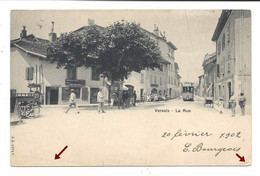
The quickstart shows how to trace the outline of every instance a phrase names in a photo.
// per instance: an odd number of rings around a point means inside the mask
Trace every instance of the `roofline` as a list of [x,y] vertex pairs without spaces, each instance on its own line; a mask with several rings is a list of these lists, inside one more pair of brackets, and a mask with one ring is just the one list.
[[229,18],[229,17],[233,11],[234,10],[222,10],[221,16],[219,17],[217,25],[214,32],[211,40],[215,42],[218,38],[227,21]]
[[[206,60],[203,61],[202,66],[203,67],[208,64],[214,62],[217,58],[216,54],[214,54],[214,55],[210,57]],[[209,63],[205,64],[208,60],[209,61],[210,60],[213,60],[209,62]],[[212,59],[212,58],[213,58],[214,59]]]
[[174,50],[177,50],[177,48],[173,43],[169,41],[169,42],[166,43],[171,46]]
[[106,28],[99,25],[95,24],[93,25],[89,25],[83,26],[76,30],[72,31],[72,32],[76,32],[81,30],[87,27],[95,26],[100,28],[104,29]]
[[23,48],[15,43],[14,42],[14,46],[15,46],[20,49],[22,50],[28,54],[34,55],[42,58],[46,58],[46,56],[44,55],[33,52],[27,50]]

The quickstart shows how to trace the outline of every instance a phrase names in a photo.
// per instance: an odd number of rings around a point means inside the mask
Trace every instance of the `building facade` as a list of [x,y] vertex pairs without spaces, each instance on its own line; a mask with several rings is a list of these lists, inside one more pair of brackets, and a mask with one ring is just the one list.
[[123,83],[127,85],[132,85],[137,94],[137,100],[141,99],[142,95],[146,95],[146,96],[150,94],[157,93],[161,95],[166,95],[169,99],[178,97],[181,93],[181,89],[180,80],[181,76],[178,73],[179,68],[177,63],[175,61],[175,56],[174,58],[176,48],[171,42],[167,42],[164,32],[163,35],[155,24],[153,33],[143,29],[142,30],[148,34],[150,38],[154,40],[160,49],[162,57],[161,66],[159,69],[151,69],[143,70],[139,73],[133,71],[129,76],[127,80]]
[[105,99],[108,99],[108,91],[105,79],[95,72],[93,68],[87,69],[83,68],[57,69],[55,63],[46,62],[46,48],[47,44],[56,40],[56,34],[52,31],[50,34],[50,40],[41,39],[36,37],[33,35],[28,35],[25,26],[19,38],[11,41],[11,51],[10,55],[11,61],[11,92],[16,93],[30,93],[29,85],[39,85],[41,89],[41,93],[43,94],[43,101],[44,105],[57,104],[68,104],[70,89],[74,89],[76,94],[77,102],[81,104],[97,103],[97,94],[100,87],[104,87]]
[[[38,38],[32,34],[28,35],[25,26],[20,34],[20,38],[11,41],[11,93],[30,93],[29,85],[39,85],[43,96],[43,102],[45,105],[58,104],[67,104],[69,99],[70,90],[74,88],[76,95],[78,104],[88,104],[97,103],[97,94],[100,87],[102,87],[105,95],[105,100],[109,101],[110,87],[112,91],[132,86],[137,95],[137,100],[140,100],[144,92],[146,95],[154,93],[165,95],[169,98],[177,98],[181,93],[180,78],[178,64],[175,62],[174,53],[177,49],[171,42],[167,42],[165,36],[160,33],[156,26],[153,33],[143,29],[157,44],[160,48],[162,56],[161,65],[159,69],[151,69],[143,70],[139,73],[135,72],[131,73],[128,79],[121,82],[117,82],[115,86],[111,87],[111,83],[105,78],[96,73],[94,68],[87,69],[82,67],[76,68],[62,69],[64,68],[57,69],[55,63],[46,62],[46,53],[47,45],[58,40],[56,33],[54,31],[54,23],[49,36],[49,40]],[[88,26],[84,26],[76,30],[76,32],[80,32],[92,25],[95,25],[93,20],[89,20]],[[104,28],[99,26],[97,27]]]
[[203,64],[202,65],[204,72],[204,83],[205,95],[203,96],[211,97],[215,98],[215,92],[214,87],[216,80],[216,53],[212,53],[214,54],[206,54],[204,58]]
[[215,94],[216,98],[214,99],[219,99],[221,96],[224,100],[224,107],[229,109],[229,99],[233,91],[236,97],[240,92],[244,92],[247,99],[247,105],[251,105],[251,14],[250,10],[223,10],[219,20],[212,38],[212,41],[216,42],[216,54],[217,62],[216,75]]

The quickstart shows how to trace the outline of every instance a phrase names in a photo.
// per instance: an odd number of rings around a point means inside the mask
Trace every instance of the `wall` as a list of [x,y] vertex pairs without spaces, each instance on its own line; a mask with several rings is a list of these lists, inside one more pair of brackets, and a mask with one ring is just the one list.
[[[43,88],[44,100],[46,99],[46,87],[57,87],[59,93],[58,104],[68,104],[68,101],[62,101],[62,87],[69,87],[65,85],[65,81],[67,74],[67,70],[63,69],[57,69],[55,64],[56,63],[52,64],[41,59],[37,57],[27,54],[23,51],[15,47],[11,47],[11,89],[16,89],[16,93],[29,93],[28,83],[36,83],[36,71],[35,66],[39,66],[42,65],[43,71],[42,75],[43,75],[41,83]],[[81,79],[85,80],[86,84],[85,86],[78,86],[84,88],[88,88],[88,100],[82,100],[82,88],[81,93],[80,99],[76,100],[80,104],[86,104],[90,103],[90,88],[96,88],[103,87],[103,80],[102,78],[98,81],[91,80],[91,69],[86,69],[82,67],[77,69],[77,79]],[[26,67],[34,67],[34,73],[32,81],[26,81]],[[105,98],[107,101],[108,97],[108,92],[107,88],[104,89]],[[38,74],[38,82],[40,78],[38,70],[37,76]],[[46,102],[43,103],[46,104]]]
[[[230,93],[228,89],[228,84],[231,83],[231,90],[236,96],[242,91],[246,92],[246,96],[249,101],[247,102],[251,102],[251,16],[250,11],[244,11],[234,10],[231,14],[224,27],[216,43],[217,47],[217,64],[221,64],[221,60],[225,60],[224,71],[225,69],[225,75],[217,78],[217,82],[215,88],[217,97],[218,99],[221,95],[224,99],[224,104],[227,109],[229,106],[229,97]],[[225,45],[225,49],[218,56],[218,44],[222,39],[223,34],[227,34],[228,25],[230,25],[230,43]],[[221,86],[223,90],[219,90],[218,86]],[[242,20],[242,13],[245,16]],[[230,74],[228,72],[230,66]],[[231,65],[228,67],[228,63]]]

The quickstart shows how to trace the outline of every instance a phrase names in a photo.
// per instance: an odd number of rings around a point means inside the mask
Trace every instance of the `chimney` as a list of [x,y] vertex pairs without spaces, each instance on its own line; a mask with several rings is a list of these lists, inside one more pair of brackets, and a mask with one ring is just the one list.
[[88,25],[90,26],[94,25],[94,20],[90,19],[88,19]]
[[153,31],[156,36],[159,36],[159,32],[158,27],[157,28],[155,23],[154,26],[154,30]]
[[166,39],[165,31],[163,31],[163,38]]
[[54,32],[54,21],[50,22],[52,23],[51,33],[49,33],[49,41],[54,42],[55,42],[57,38],[57,34],[55,33]]
[[21,39],[26,37],[27,35],[26,26],[23,26],[23,30],[21,31],[20,36]]

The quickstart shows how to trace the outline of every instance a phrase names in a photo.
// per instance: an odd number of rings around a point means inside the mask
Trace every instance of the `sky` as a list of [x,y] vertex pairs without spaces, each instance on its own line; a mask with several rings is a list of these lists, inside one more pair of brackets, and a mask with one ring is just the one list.
[[178,64],[180,69],[178,73],[182,76],[181,81],[184,82],[188,81],[197,82],[199,77],[203,72],[202,63],[206,54],[215,52],[216,48],[215,43],[211,40],[219,18],[221,13],[221,10],[141,10],[72,10],[59,10],[61,11],[49,10],[28,10],[20,11],[11,11],[11,39],[19,38],[20,32],[25,25],[28,33],[26,34],[34,34],[36,37],[48,39],[48,35],[51,30],[51,21],[55,22],[54,32],[58,33],[58,37],[61,33],[73,31],[83,26],[88,25],[88,19],[94,20],[94,23],[101,26],[107,26],[118,20],[126,20],[132,22],[140,23],[141,27],[151,32],[154,30],[154,23],[158,27],[161,32],[165,31],[167,41],[171,41],[177,48],[175,52],[175,60]]

